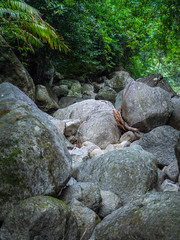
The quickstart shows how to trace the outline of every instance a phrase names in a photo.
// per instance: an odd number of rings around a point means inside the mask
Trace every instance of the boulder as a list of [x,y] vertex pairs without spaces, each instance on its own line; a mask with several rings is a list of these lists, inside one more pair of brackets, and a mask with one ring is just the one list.
[[127,84],[134,81],[134,79],[130,77],[129,73],[124,71],[117,71],[112,73],[111,72],[110,79],[111,80],[107,80],[106,79],[105,84],[108,86],[112,88],[117,92],[118,92],[124,89]]
[[0,47],[1,45],[0,52],[1,57],[0,60],[0,84],[4,82],[9,82],[13,84],[19,88],[28,96],[33,100],[35,100],[35,86],[33,80],[25,68],[16,56],[12,50],[12,49],[8,44],[3,38],[0,34]]
[[123,95],[123,90],[121,90],[117,95],[115,101],[115,107],[118,111],[119,110],[120,106],[121,108]]
[[84,149],[87,150],[89,154],[95,149],[97,149],[101,150],[100,147],[99,147],[93,143],[89,141],[87,141],[82,144],[82,148],[80,149]]
[[88,240],[92,234],[93,231],[97,224],[101,221],[97,214],[93,211],[82,204],[82,203],[75,199],[73,199],[69,206],[76,217],[78,226],[78,239]]
[[105,191],[101,190],[102,202],[100,206],[100,208],[98,214],[101,218],[103,218],[110,214],[117,209],[121,207],[122,207],[123,204],[122,201],[119,196],[110,191]]
[[125,141],[133,142],[134,141],[140,139],[141,135],[138,133],[130,131],[128,131],[126,132],[122,135],[120,139],[120,143],[121,143]]
[[58,98],[67,96],[69,91],[68,86],[66,85],[60,85],[58,86],[54,86],[52,90],[53,90],[53,91],[56,95]]
[[166,124],[172,112],[171,97],[170,93],[167,92],[161,88],[158,87],[154,88],[150,87],[147,85],[140,82],[134,82],[127,85],[123,92],[122,109],[122,115],[124,119],[130,126],[138,128],[141,132],[147,132],[151,130],[156,127]]
[[153,87],[159,87],[165,90],[171,94],[171,96],[175,96],[176,94],[168,83],[163,77],[161,74],[150,74],[152,75],[142,78],[140,78],[135,81],[140,82],[141,82],[148,85],[148,86]]
[[60,109],[65,108],[75,103],[83,101],[85,99],[73,97],[67,96],[65,97],[61,97],[58,103]]
[[78,182],[73,185],[66,188],[65,188],[60,196],[60,199],[67,204],[71,204],[70,203],[74,198],[81,202],[87,207],[91,209],[96,212],[97,212],[100,206],[100,204],[102,200],[100,192],[100,190],[97,184],[92,183],[88,182]]
[[178,192],[180,188],[178,183],[176,183],[168,179],[167,179],[161,184],[160,189],[162,192]]
[[81,85],[79,81],[75,80],[74,80],[71,85],[71,87],[68,93],[68,96],[79,98],[82,98],[81,89]]
[[91,84],[86,84],[88,83],[84,84],[83,83],[82,90],[82,94],[88,96],[89,96],[93,99],[94,99],[96,94],[94,92],[94,86]]
[[172,113],[168,122],[169,125],[176,129],[180,131],[180,97],[175,97],[171,99],[171,104],[172,102],[173,109]]
[[148,240],[172,240],[179,239],[180,233],[179,222],[180,224],[180,192],[166,192],[161,193],[155,193],[147,194],[138,200],[115,211],[102,220],[97,226],[92,236],[89,240],[129,240],[139,239]]
[[106,100],[112,102],[114,105],[115,101],[117,95],[116,91],[111,88],[107,86],[104,87],[104,88],[99,91],[95,97],[96,100]]
[[50,95],[46,87],[42,85],[37,85],[36,88],[36,102],[39,108],[46,112],[50,112],[51,110],[51,112],[56,110],[59,109],[59,105],[57,103]]
[[77,223],[76,219],[71,210],[67,208],[65,204],[59,200],[51,197],[45,196],[37,196],[25,200],[22,202],[7,215],[0,230],[0,240],[14,240],[43,239],[55,240],[60,239],[73,240],[77,240]]
[[143,150],[139,150],[134,148],[129,147],[123,149],[111,151],[93,159],[87,160],[81,167],[77,179],[79,181],[86,181],[96,183],[103,190],[111,191],[119,196],[123,201],[123,203],[126,203],[137,196],[145,193],[152,189],[156,186],[157,178],[157,170],[156,161],[155,157],[151,154]]
[[0,85],[0,168],[1,183],[0,188],[0,221],[4,218],[5,214],[11,210],[13,206],[18,204],[22,200],[26,198],[38,195],[56,195],[64,188],[71,175],[71,158],[66,147],[65,139],[58,128],[53,124],[51,122],[45,113],[38,109],[34,102],[16,87],[9,83],[4,83]]
[[179,136],[180,132],[176,130],[170,126],[165,125],[167,126],[161,126],[154,129],[150,132],[143,135],[139,140],[134,142],[134,143],[139,145],[145,150],[151,153],[155,156],[157,160],[157,164],[161,167],[170,165],[172,162],[177,163],[177,160],[175,154],[175,147],[178,141]]
[[78,128],[80,124],[80,120],[78,119],[75,119],[71,120],[64,120],[65,124],[65,131],[64,133],[66,137],[68,137],[76,134]]
[[75,103],[65,108],[57,110],[53,115],[56,118],[61,120],[70,119],[78,119],[78,117],[81,121],[82,122],[88,120],[94,113],[101,112],[112,112],[114,109],[113,104],[107,101],[90,99],[89,100],[85,100],[77,103]]
[[173,162],[167,166],[165,166],[162,170],[166,177],[171,180],[175,182],[179,181],[178,180],[179,172],[178,164],[176,160],[175,162]]
[[98,113],[94,113],[88,120],[83,122],[80,126],[78,130],[78,144],[81,146],[83,142],[89,141],[94,143],[96,145],[103,149],[105,149],[109,144],[113,144],[118,142],[120,137],[120,132],[117,125],[112,112],[100,112]]

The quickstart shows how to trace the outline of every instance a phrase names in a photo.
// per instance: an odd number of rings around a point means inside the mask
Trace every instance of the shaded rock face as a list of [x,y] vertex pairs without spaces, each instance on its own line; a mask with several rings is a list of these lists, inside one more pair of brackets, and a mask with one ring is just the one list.
[[50,95],[46,87],[42,85],[37,85],[36,88],[36,102],[39,108],[46,112],[49,112],[57,110],[59,107],[57,103]]
[[99,208],[100,204],[102,200],[101,197],[100,190],[97,184],[92,183],[88,182],[78,182],[71,186],[69,186],[65,189],[63,191],[60,197],[61,200],[67,204],[69,204],[74,198],[81,202],[87,207],[97,212]]
[[10,211],[12,207],[22,200],[29,197],[42,194],[46,195],[50,194],[51,195],[59,193],[69,179],[71,174],[71,159],[65,144],[64,138],[60,131],[56,127],[41,110],[39,110],[33,102],[23,93],[16,87],[9,83],[4,83],[0,85],[0,167],[0,174],[1,178],[0,193],[0,219],[3,219],[5,214]]
[[174,128],[180,131],[180,97],[175,97],[171,99],[172,107],[173,105],[173,110],[169,120],[168,124]]
[[107,86],[104,87],[104,88],[99,91],[95,98],[95,99],[100,100],[107,100],[113,103],[114,104],[117,94],[116,91],[111,88]]
[[130,126],[138,128],[141,132],[147,132],[151,130],[156,127],[166,124],[172,112],[172,107],[170,99],[171,99],[171,95],[167,92],[159,87],[155,88],[152,88],[140,82],[135,82],[126,86],[123,93],[122,108],[122,115],[125,120]]
[[169,165],[174,162],[174,163],[178,163],[175,154],[175,145],[177,144],[180,132],[176,130],[170,126],[161,126],[154,129],[150,132],[145,134],[137,141],[135,143],[139,145],[145,150],[151,153],[156,157],[157,161],[157,163],[160,167]]
[[35,99],[35,87],[32,78],[16,56],[6,41],[0,35],[0,46],[1,44],[0,53],[1,56],[0,61],[0,83],[5,82],[9,82],[20,88],[23,92],[33,100]]
[[161,74],[153,74],[144,78],[140,78],[135,81],[140,82],[141,82],[146,84],[151,87],[159,87],[165,90],[170,93],[171,93],[171,96],[175,96],[176,94],[172,89],[170,85],[166,81]]
[[86,141],[90,141],[102,148],[107,148],[105,147],[112,143],[117,143],[120,137],[120,132],[118,128],[115,120],[113,114],[114,107],[111,103],[107,101],[96,100],[90,99],[92,100],[86,100],[72,105],[66,108],[57,110],[53,116],[58,119],[64,120],[65,119],[79,119],[81,123],[78,130],[78,144],[80,145]]
[[130,77],[129,73],[124,71],[115,71],[117,72],[113,72],[110,77],[111,77],[110,80],[107,80],[105,81],[106,85],[112,88],[118,92],[124,89],[127,84],[134,81],[134,79]]
[[157,169],[154,156],[146,151],[133,148],[129,147],[131,148],[126,149],[116,150],[110,152],[102,155],[93,159],[87,160],[82,166],[77,177],[77,181],[85,181],[97,183],[102,190],[107,190],[111,191],[119,196],[123,201],[123,203],[127,203],[129,201],[133,198],[145,193],[155,187],[157,180]]
[[115,211],[104,219],[96,228],[90,240],[126,240],[124,239],[132,240],[137,239],[150,240],[170,240],[179,239],[180,233],[179,222],[180,224],[180,192],[176,193],[167,192],[165,193],[157,193],[147,194],[140,199],[134,202]]
[[71,210],[61,201],[57,199],[51,197],[43,196],[38,196],[27,199],[22,202],[8,214],[0,230],[0,240],[9,240],[11,239],[16,240],[25,239],[23,240],[33,239],[46,240],[44,239],[53,240],[57,240],[61,239],[70,240],[77,240],[77,223],[76,219]]
[[74,198],[69,206],[76,217],[78,225],[78,239],[88,240],[92,234],[93,231],[97,224],[101,221],[97,214],[90,209],[85,206],[80,202],[75,199]]

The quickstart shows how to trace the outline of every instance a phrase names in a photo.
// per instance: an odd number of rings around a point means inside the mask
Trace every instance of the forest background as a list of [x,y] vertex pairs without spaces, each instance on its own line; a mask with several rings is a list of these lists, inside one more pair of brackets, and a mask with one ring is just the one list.
[[[160,73],[170,84],[176,92],[180,91],[180,47],[179,36],[180,16],[179,18],[180,6],[179,1],[175,0],[128,0],[46,0],[28,0],[22,1],[37,9],[41,14],[42,19],[51,25],[60,36],[62,45],[60,51],[52,50],[48,45],[44,45],[39,48],[39,44],[31,46],[27,41],[22,41],[21,36],[23,32],[13,35],[11,27],[13,26],[11,22],[4,30],[4,13],[0,7],[0,32],[6,39],[13,48],[21,61],[27,68],[36,83],[42,83],[45,72],[53,67],[56,71],[66,77],[73,78],[83,77],[87,82],[104,75],[109,75],[112,71],[119,70],[125,70],[135,79],[147,76],[153,73]],[[19,28],[21,29],[21,22],[19,22]]]

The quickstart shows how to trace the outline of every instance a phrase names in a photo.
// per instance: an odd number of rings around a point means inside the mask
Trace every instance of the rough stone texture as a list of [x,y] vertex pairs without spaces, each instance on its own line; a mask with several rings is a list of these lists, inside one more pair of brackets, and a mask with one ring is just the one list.
[[84,84],[83,83],[82,90],[82,94],[88,96],[89,96],[93,99],[94,99],[96,94],[94,92],[94,86],[91,84],[86,84],[88,83]]
[[135,202],[133,202],[129,205],[123,207],[115,211],[104,219],[97,226],[90,240],[136,240],[134,239],[141,240],[139,239],[148,240],[172,240],[179,239],[180,233],[179,223],[180,223],[180,193],[165,192],[167,193],[159,193],[147,194]]
[[163,171],[163,172],[166,176],[168,178],[171,180],[176,182],[178,179],[179,174],[179,170],[177,161],[175,162],[173,162],[169,165],[164,167],[162,171]]
[[70,177],[71,173],[71,159],[66,147],[66,144],[63,136],[57,127],[48,119],[47,115],[37,108],[33,101],[16,87],[9,83],[4,83],[0,85],[0,174],[1,178],[0,191],[0,220],[2,220],[5,214],[15,205],[20,201],[26,198],[37,195],[57,194],[63,188]]
[[160,191],[161,191],[161,185],[165,179],[165,175],[158,167],[158,179],[157,190]]
[[67,207],[64,203],[57,199],[51,197],[43,196],[38,196],[27,199],[22,202],[6,217],[4,222],[0,230],[0,240],[27,240],[31,239],[46,240],[57,240],[61,239],[68,240],[77,240],[77,223],[76,219],[72,213]]
[[105,81],[106,85],[112,88],[118,92],[124,89],[127,84],[134,81],[134,79],[130,77],[128,72],[122,71],[115,71],[117,72],[113,72],[110,77],[110,80]]
[[106,100],[112,102],[114,105],[115,101],[117,95],[116,91],[111,88],[107,86],[106,86],[98,92],[95,98],[97,100]]
[[171,102],[173,107],[173,111],[170,117],[168,124],[174,128],[178,130],[180,130],[180,97],[175,97],[171,99]]
[[135,81],[140,82],[141,82],[146,84],[151,87],[159,87],[165,90],[170,93],[171,93],[172,96],[176,95],[176,94],[168,83],[163,77],[161,74],[153,74],[144,78],[140,78]]
[[72,200],[74,198],[81,202],[87,207],[91,209],[96,212],[97,212],[100,206],[100,204],[102,200],[100,192],[100,190],[97,184],[92,183],[88,182],[78,182],[73,185],[66,188],[65,188],[60,196],[60,199],[67,204],[69,204]]
[[72,120],[64,120],[65,124],[65,136],[69,137],[70,136],[75,135],[80,124],[80,120],[79,119],[76,119]]
[[132,142],[139,139],[141,136],[140,134],[130,131],[127,131],[129,132],[125,132],[122,136],[121,135],[120,142],[127,141]]
[[140,140],[137,141],[132,144],[134,144],[135,143],[139,145],[145,150],[151,153],[156,157],[158,165],[163,166],[165,166],[177,161],[175,154],[175,146],[177,143],[179,135],[179,131],[178,131],[174,129],[170,126],[161,126],[154,129],[150,132],[143,135]]
[[171,192],[175,192],[179,191],[180,187],[179,189],[179,184],[172,181],[168,179],[166,179],[161,185],[160,190],[164,192],[170,191]]
[[80,126],[78,130],[78,142],[81,146],[83,142],[90,141],[92,142],[101,148],[105,149],[109,144],[113,144],[118,142],[120,137],[120,132],[117,125],[112,112],[102,112],[94,114],[88,119],[89,120],[83,122]]
[[75,199],[73,199],[69,206],[76,217],[78,225],[78,239],[88,240],[92,234],[93,231],[97,224],[101,221],[97,214],[93,211],[82,204],[82,203]]
[[94,158],[101,155],[105,153],[105,151],[100,149],[96,149],[98,148],[94,149],[90,154],[90,157],[93,158]]
[[16,56],[12,50],[12,49],[8,44],[3,38],[4,37],[0,36],[0,47],[1,45],[0,52],[1,57],[0,60],[0,84],[3,82],[9,82],[17,86],[18,87],[27,95],[33,100],[35,99],[35,86],[33,80],[27,71]]
[[143,150],[139,150],[134,148],[129,147],[129,148],[111,151],[93,159],[88,160],[84,163],[80,169],[77,179],[79,181],[84,181],[93,182],[99,185],[102,190],[106,190],[111,191],[116,194],[126,203],[133,198],[140,194],[143,194],[155,187],[157,180],[157,169],[155,161],[156,161],[155,157],[151,154]]
[[66,85],[61,85],[59,86],[54,86],[52,90],[53,90],[53,91],[56,95],[58,97],[63,97],[67,96],[67,95],[69,91],[68,86]]
[[130,126],[138,128],[141,132],[147,132],[151,130],[156,127],[166,124],[172,112],[172,107],[170,99],[171,95],[160,87],[155,88],[149,87],[149,86],[140,82],[134,82],[127,85],[123,92],[122,110],[122,114],[124,119]]
[[102,202],[100,206],[100,208],[98,214],[101,218],[103,218],[110,214],[111,213],[115,210],[119,208],[123,205],[122,201],[119,196],[118,196],[110,191],[105,191],[101,190]]
[[65,108],[57,110],[53,115],[56,118],[61,120],[70,119],[78,119],[78,118],[82,121],[88,120],[94,113],[103,112],[112,112],[114,108],[111,102],[100,100],[95,100],[91,99],[89,100],[84,100],[84,101],[73,104]]
[[84,149],[88,151],[88,153],[91,153],[94,149],[98,149],[101,150],[100,147],[99,147],[93,143],[89,141],[87,141],[82,144],[82,148],[80,149]]
[[81,98],[70,97],[68,96],[66,97],[61,97],[58,103],[60,109],[66,108],[67,107],[75,103],[80,102],[85,100]]
[[122,104],[123,90],[121,90],[117,95],[115,101],[115,107],[118,111],[119,109],[120,108]]
[[81,85],[79,81],[75,80],[74,80],[71,85],[71,87],[69,91],[68,96],[76,97],[77,98],[81,98],[82,97],[81,90]]
[[46,112],[56,110],[60,107],[59,106],[56,102],[49,94],[46,87],[42,85],[37,85],[36,88],[36,102],[39,107],[44,111]]
[[121,149],[125,147],[129,147],[131,143],[132,142],[126,141],[124,141],[119,144],[114,144],[115,148],[117,149]]
[[54,118],[52,118],[51,121],[61,132],[63,134],[64,134],[65,128],[65,122],[62,121]]
[[177,144],[175,146],[175,153],[177,160],[179,168],[179,172],[180,170],[180,134],[179,137]]

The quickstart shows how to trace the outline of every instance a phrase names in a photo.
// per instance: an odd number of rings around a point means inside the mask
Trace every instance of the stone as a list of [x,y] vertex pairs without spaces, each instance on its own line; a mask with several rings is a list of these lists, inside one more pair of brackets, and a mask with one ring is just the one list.
[[114,144],[118,142],[120,137],[120,132],[114,117],[113,112],[99,112],[97,113],[92,115],[88,120],[83,122],[80,126],[78,130],[78,142],[80,146],[81,146],[83,142],[89,141],[92,142],[101,148],[104,149],[110,144]]
[[157,183],[158,187],[157,186],[158,191],[161,191],[161,185],[164,181],[165,179],[165,175],[163,171],[158,168],[158,185]]
[[159,87],[165,90],[170,93],[171,93],[171,96],[175,96],[176,94],[168,83],[163,77],[161,74],[150,74],[152,75],[142,78],[140,78],[135,81],[140,82],[141,82],[146,84],[151,87]]
[[64,120],[65,124],[65,131],[64,133],[66,137],[68,137],[76,134],[77,131],[80,124],[80,120],[78,119],[75,119],[71,120]]
[[105,149],[106,152],[112,151],[116,149],[117,148],[113,145],[115,144],[109,144]]
[[175,153],[175,147],[178,141],[179,135],[179,131],[176,130],[170,126],[165,125],[167,126],[161,126],[154,129],[150,132],[143,135],[138,141],[134,142],[135,143],[139,145],[145,150],[151,153],[155,156],[157,160],[157,164],[161,167],[166,166],[174,162],[176,163],[177,161]]
[[66,147],[65,138],[57,127],[53,124],[51,122],[45,113],[38,109],[34,102],[16,87],[9,83],[1,83],[0,88],[0,168],[1,183],[0,188],[0,222],[4,217],[13,207],[26,198],[39,195],[54,195],[59,193],[67,183],[71,175],[71,158]]
[[88,120],[94,113],[103,112],[112,112],[114,109],[113,104],[107,101],[90,99],[89,100],[85,100],[77,103],[75,103],[65,108],[57,110],[53,115],[56,118],[61,120],[72,119],[80,119],[81,121],[82,122]]
[[60,109],[66,108],[67,107],[75,103],[83,101],[85,99],[73,97],[67,96],[65,97],[61,97],[58,103]]
[[71,204],[70,203],[74,198],[81,202],[82,203],[87,207],[96,212],[98,212],[99,207],[102,200],[100,192],[100,190],[97,184],[92,183],[88,182],[78,182],[73,185],[66,188],[65,188],[60,196],[60,199],[67,204]]
[[54,93],[55,93],[58,98],[67,96],[69,91],[68,86],[66,85],[60,85],[58,86],[54,86],[52,89]]
[[79,81],[75,80],[74,80],[69,91],[68,96],[79,98],[82,98],[81,89],[81,85]]
[[96,183],[103,190],[111,191],[119,196],[123,201],[123,203],[126,203],[139,195],[143,194],[156,187],[157,179],[157,170],[156,161],[155,157],[151,154],[143,150],[135,149],[130,147],[126,148],[109,152],[92,159],[87,160],[81,167],[79,173],[77,177],[77,181],[90,182]]
[[114,105],[115,101],[117,95],[116,91],[111,88],[107,86],[106,86],[100,90],[95,97],[96,100],[106,100],[112,102]]
[[82,204],[82,203],[75,199],[73,199],[69,205],[69,206],[76,217],[78,225],[78,239],[88,240],[92,234],[93,231],[97,224],[101,221],[97,214],[93,211]]
[[118,110],[121,108],[123,95],[123,90],[121,90],[117,95],[115,101],[115,108]]
[[77,222],[75,217],[70,209],[61,201],[57,199],[51,197],[45,196],[35,196],[37,197],[28,198],[22,202],[8,214],[4,221],[0,230],[0,240],[7,240],[14,239],[12,240],[29,239],[38,239],[42,240],[47,239],[55,240],[59,239],[76,240],[77,238]]
[[154,128],[166,124],[172,112],[171,94],[162,89],[158,87],[154,88],[150,87],[147,85],[140,82],[133,82],[126,86],[123,92],[122,111],[122,115],[125,121],[131,126],[137,128],[142,132],[148,132]]
[[132,240],[137,239],[150,240],[163,240],[161,239],[172,240],[179,239],[180,233],[179,222],[180,224],[180,192],[158,192],[156,193],[146,194],[137,200],[113,212],[101,221],[96,227],[93,234],[89,240]]
[[36,102],[39,108],[46,112],[58,110],[56,109],[59,109],[59,105],[57,103],[50,95],[46,87],[42,85],[36,85]]
[[171,99],[171,104],[172,102],[173,109],[172,113],[168,122],[169,125],[176,129],[180,131],[180,97],[175,97]]
[[4,82],[8,82],[13,84],[19,88],[28,96],[33,100],[35,100],[35,86],[33,80],[30,75],[22,64],[16,56],[12,50],[12,48],[5,40],[1,34],[0,39],[0,47],[1,45],[0,52],[1,57],[0,60],[0,84]]
[[132,143],[128,141],[124,141],[119,144],[114,144],[115,148],[117,149],[121,149],[125,147],[129,147],[131,144]]
[[82,94],[85,95],[89,96],[93,99],[95,99],[95,95],[96,95],[94,92],[94,86],[91,84],[89,84],[85,83],[84,85],[83,83],[82,90]]
[[122,200],[121,200],[119,196],[110,191],[105,191],[101,190],[102,202],[100,206],[100,208],[98,214],[101,218],[103,218],[110,214],[117,209],[123,206]]
[[54,118],[52,118],[51,121],[61,132],[63,134],[64,134],[65,128],[65,122],[62,121]]
[[124,141],[127,141],[132,142],[136,140],[140,139],[141,135],[138,133],[130,131],[129,131],[127,132],[126,132],[122,135],[120,139],[120,143]]
[[179,191],[180,187],[179,189],[179,184],[172,181],[168,179],[166,179],[166,181],[165,179],[163,183],[162,183],[160,188],[162,192],[168,192],[166,191],[171,192],[175,192]]
[[130,77],[129,73],[124,71],[118,71],[111,73],[110,78],[110,80],[105,81],[105,84],[110,87],[114,89],[117,93],[118,92],[124,89],[127,84],[131,82],[134,82],[134,79]]
[[93,158],[94,158],[101,155],[105,153],[106,152],[100,149],[96,149],[98,148],[95,149],[90,153],[90,157]]
[[167,178],[175,182],[177,182],[179,174],[179,170],[177,161],[175,162],[173,162],[167,166],[165,166],[162,170],[164,174],[165,174]]
[[86,149],[87,150],[89,154],[95,149],[97,149],[101,150],[102,149],[93,143],[89,141],[87,141],[82,143],[82,148],[80,149]]

